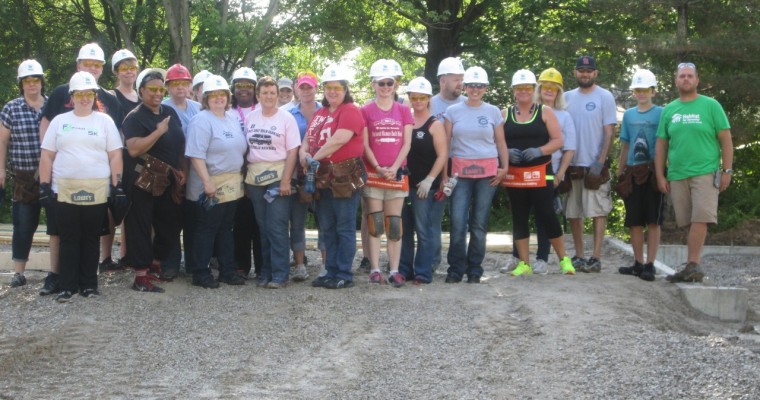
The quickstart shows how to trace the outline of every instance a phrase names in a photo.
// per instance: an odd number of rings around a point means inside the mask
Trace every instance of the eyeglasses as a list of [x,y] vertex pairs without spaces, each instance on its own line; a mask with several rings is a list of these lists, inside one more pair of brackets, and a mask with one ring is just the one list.
[[80,62],[83,67],[88,68],[102,68],[104,64],[103,62],[90,60],[84,60]]
[[39,84],[41,81],[41,79],[37,77],[26,77],[22,79],[22,82],[26,84]]
[[144,86],[145,89],[155,94],[164,94],[166,90],[166,88],[162,86],[146,86],[148,85]]
[[92,100],[96,97],[96,93],[92,91],[89,91],[85,92],[76,92],[72,94],[72,96],[76,101],[87,100]]
[[239,83],[235,83],[234,88],[240,90],[252,90],[255,88],[255,84],[254,83],[240,82]]
[[515,91],[533,91],[534,88],[533,85],[516,85],[518,86],[514,86],[513,89]]
[[334,92],[343,91],[344,89],[345,88],[341,85],[324,85],[324,89],[326,92],[330,92],[330,91]]
[[410,95],[409,97],[410,101],[415,102],[421,101],[425,101],[429,99],[429,96],[425,95]]
[[633,92],[637,94],[646,94],[651,92],[653,90],[650,88],[637,88],[633,89]]
[[127,65],[120,65],[117,69],[118,72],[135,72],[139,69],[138,68],[137,66]]
[[691,68],[695,70],[696,70],[696,66],[694,63],[688,62],[678,63],[677,69],[679,70],[683,68]]
[[467,88],[482,89],[486,88],[487,86],[486,84],[478,83],[470,83],[465,85]]
[[167,82],[167,86],[171,88],[186,87],[184,88],[190,87],[191,83],[190,81],[182,80],[174,80]]
[[377,85],[380,87],[392,87],[395,85],[395,81],[391,80],[385,80],[381,81],[376,81]]
[[541,86],[541,90],[544,91],[548,91],[557,92],[560,90],[560,86],[552,83],[542,83]]
[[221,97],[225,97],[227,96],[227,92],[223,90],[220,90],[216,91],[208,92],[206,95],[209,99]]

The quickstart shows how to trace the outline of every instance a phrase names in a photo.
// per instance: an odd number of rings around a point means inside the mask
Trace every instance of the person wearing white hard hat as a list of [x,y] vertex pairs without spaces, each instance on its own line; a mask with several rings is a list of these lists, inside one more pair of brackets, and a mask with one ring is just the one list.
[[70,79],[69,88],[74,107],[72,111],[53,117],[41,145],[40,172],[40,202],[56,210],[54,223],[60,236],[60,294],[55,298],[59,302],[68,302],[77,291],[83,297],[99,296],[97,275],[98,263],[99,239],[109,201],[118,196],[120,202],[127,202],[122,187],[122,140],[114,122],[107,114],[99,112],[95,101],[99,87],[94,76],[87,72],[77,72]]
[[[40,136],[43,141],[49,124],[55,116],[72,110],[74,106],[69,90],[69,84],[64,84],[53,89],[42,111],[42,117],[40,121]],[[89,43],[80,48],[76,61],[77,71],[90,73],[97,81],[102,74],[105,58],[103,51],[97,43]],[[59,260],[58,249],[58,233],[48,225],[47,233],[49,237],[51,271],[48,275],[43,286],[40,291],[40,295],[48,295],[60,291],[57,285]],[[109,115],[119,130],[125,116],[117,98],[102,87],[98,87],[95,101],[99,109]],[[120,268],[117,263],[111,262],[102,265],[104,270]],[[56,210],[47,210],[47,220],[56,220],[50,215]],[[103,234],[110,234],[107,222],[103,226]]]
[[193,78],[192,83],[192,89],[191,100],[198,102],[202,99],[203,85],[205,79],[212,75],[208,70],[202,70],[196,74]]
[[111,63],[112,71],[117,75],[117,87],[112,91],[119,101],[121,105],[124,115],[140,104],[138,93],[136,92],[135,83],[139,69],[137,59],[133,53],[125,48],[117,51],[113,54]]
[[[635,261],[631,267],[619,267],[620,274],[637,276],[646,281],[654,281],[656,273],[654,265],[660,241],[660,227],[663,221],[664,194],[659,191],[654,170],[654,160],[657,137],[657,130],[663,108],[654,104],[653,99],[656,93],[657,81],[655,75],[647,69],[642,69],[634,73],[630,87],[637,102],[636,106],[625,111],[621,125],[620,142],[620,155],[618,167],[616,190],[623,199],[626,211],[624,225],[630,229],[631,244]],[[647,255],[644,259],[644,229],[646,225],[647,231]]]
[[409,189],[409,180],[407,174],[400,173],[406,166],[406,157],[411,146],[411,132],[414,121],[409,108],[395,101],[397,72],[389,60],[381,59],[372,64],[370,71],[371,84],[375,94],[375,101],[368,103],[361,109],[366,125],[364,132],[364,161],[368,176],[363,195],[366,206],[368,238],[363,244],[370,262],[369,282],[381,284],[386,282],[379,265],[381,238],[385,233],[390,270],[390,275],[387,280],[395,287],[402,287],[407,279],[397,271],[400,258],[402,231],[401,211]]
[[534,101],[534,92],[537,82],[534,74],[527,70],[519,70],[513,75],[512,84],[515,103],[504,112],[504,132],[509,152],[509,171],[501,184],[507,188],[512,213],[514,245],[517,249],[520,261],[512,272],[512,276],[526,276],[534,273],[529,258],[530,215],[533,208],[536,216],[536,224],[543,227],[560,260],[561,273],[572,275],[575,271],[570,258],[565,255],[563,232],[554,212],[554,197],[553,174],[551,159],[553,153],[562,147],[563,140],[560,125],[552,109]]
[[[600,260],[608,213],[612,210],[611,190],[608,157],[617,120],[617,109],[612,93],[596,84],[598,71],[593,57],[585,55],[578,58],[574,72],[579,87],[564,94],[567,107],[575,125],[577,142],[575,155],[568,172],[572,185],[567,197],[565,215],[569,221],[574,241],[575,253],[572,259],[575,269],[580,272],[599,273],[603,266]],[[583,229],[585,217],[593,220],[593,244],[591,257],[585,258]]]
[[138,78],[137,87],[142,102],[125,117],[123,131],[126,142],[127,154],[125,158],[124,179],[126,192],[131,202],[131,207],[124,220],[127,244],[126,265],[133,267],[136,273],[132,289],[143,292],[163,292],[162,288],[155,286],[153,282],[159,280],[171,281],[176,275],[162,273],[161,261],[166,260],[177,245],[182,224],[182,187],[185,182],[186,161],[184,157],[185,139],[179,117],[173,108],[162,105],[163,96],[166,91],[164,80],[164,71],[159,69],[144,69]]
[[238,121],[225,112],[230,106],[231,94],[228,83],[221,76],[211,75],[204,83],[204,91],[202,101],[203,110],[193,118],[188,128],[187,143],[185,155],[190,162],[190,171],[187,184],[186,199],[194,209],[191,233],[186,229],[186,234],[192,234],[192,239],[187,243],[189,255],[187,269],[188,273],[192,273],[192,284],[205,288],[216,288],[220,285],[214,279],[209,266],[213,253],[219,262],[219,272],[218,281],[231,285],[243,285],[246,279],[238,273],[234,257],[232,230],[238,200],[243,198],[243,179],[240,173],[244,163],[243,155],[247,148],[245,138],[238,133]]
[[364,184],[365,173],[361,157],[364,152],[363,135],[365,124],[361,111],[355,105],[349,89],[350,74],[346,69],[334,64],[326,68],[321,78],[325,94],[322,102],[323,108],[317,110],[311,120],[299,152],[300,162],[305,171],[315,164],[319,165],[316,175],[316,203],[319,226],[325,245],[327,257],[325,261],[326,274],[312,281],[312,286],[333,289],[349,288],[353,286],[352,264],[356,251],[355,229],[357,208],[361,189]]
[[14,263],[14,274],[10,283],[11,288],[26,285],[25,270],[32,244],[34,233],[38,226],[41,207],[38,200],[39,190],[36,174],[38,169],[40,154],[39,121],[46,98],[45,93],[45,79],[42,66],[35,60],[26,60],[19,64],[17,78],[20,96],[4,105],[0,114],[0,194],[4,199],[6,184],[6,165],[11,168],[14,179],[14,189],[12,199],[13,230],[12,241],[12,259]]
[[463,102],[467,99],[462,93],[463,89],[463,79],[465,70],[460,59],[453,57],[449,57],[442,60],[439,65],[437,73],[439,81],[439,93],[432,97],[431,102],[431,112],[439,121],[443,122],[444,114],[446,110],[449,106]]
[[[482,67],[470,67],[465,71],[463,79],[468,100],[450,107],[444,113],[446,134],[450,142],[451,174],[459,182],[452,189],[451,200],[451,244],[447,255],[448,267],[446,283],[459,283],[466,274],[469,283],[479,283],[483,272],[482,263],[485,256],[487,225],[493,197],[499,184],[507,173],[508,163],[508,154],[503,131],[503,118],[499,109],[483,100],[489,84],[488,75]],[[444,184],[448,183],[447,171],[444,171]],[[469,246],[467,242],[467,231],[470,231]]]
[[[409,172],[409,193],[402,212],[403,227],[404,233],[403,237],[399,270],[409,281],[413,280],[417,284],[432,283],[433,252],[441,235],[441,225],[445,203],[434,198],[434,194],[439,190],[442,173],[448,159],[448,144],[443,124],[432,115],[430,102],[432,95],[432,87],[429,81],[423,77],[416,77],[407,84],[407,95],[413,112],[414,122],[411,140],[411,147],[406,159]],[[415,232],[417,240],[416,253],[415,250]]]

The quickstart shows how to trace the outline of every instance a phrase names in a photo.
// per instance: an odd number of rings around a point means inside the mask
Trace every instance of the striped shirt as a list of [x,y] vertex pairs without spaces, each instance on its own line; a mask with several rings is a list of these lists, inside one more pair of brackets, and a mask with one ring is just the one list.
[[14,170],[21,170],[30,171],[37,170],[39,164],[40,154],[40,149],[39,126],[41,118],[41,113],[28,105],[23,97],[19,97],[7,103],[0,112],[0,121],[10,131],[9,150],[8,148],[10,164]]

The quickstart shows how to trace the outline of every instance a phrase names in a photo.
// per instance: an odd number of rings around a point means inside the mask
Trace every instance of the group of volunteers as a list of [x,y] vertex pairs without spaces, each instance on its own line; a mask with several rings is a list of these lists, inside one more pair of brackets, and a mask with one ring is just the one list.
[[[606,217],[612,207],[609,159],[617,117],[613,95],[596,84],[597,71],[594,57],[580,56],[573,72],[579,87],[565,93],[562,74],[552,67],[535,76],[530,70],[519,70],[512,77],[513,104],[503,110],[484,101],[489,85],[488,73],[478,65],[465,69],[458,58],[445,58],[438,67],[439,94],[423,76],[406,84],[406,99],[398,95],[403,71],[395,60],[378,59],[369,70],[374,98],[362,106],[356,105],[349,86],[351,75],[347,69],[333,63],[320,75],[304,70],[293,79],[261,77],[248,67],[236,69],[229,80],[204,70],[193,76],[185,65],[140,70],[135,54],[123,48],[111,56],[111,67],[119,82],[109,91],[98,84],[106,61],[103,50],[93,42],[79,49],[76,73],[46,96],[44,70],[36,60],[24,60],[18,68],[19,97],[5,104],[0,115],[0,187],[6,184],[6,163],[13,172],[13,287],[26,285],[24,272],[42,206],[46,209],[51,269],[39,293],[67,303],[78,292],[82,297],[99,296],[97,273],[129,267],[135,270],[134,291],[163,292],[155,283],[177,279],[184,250],[185,268],[195,286],[244,285],[252,271],[257,286],[274,289],[309,278],[305,253],[305,219],[310,208],[319,227],[318,244],[324,267],[311,286],[337,289],[353,287],[357,208],[361,208],[362,242],[370,282],[401,287],[408,281],[428,285],[441,258],[441,222],[448,197],[451,225],[446,283],[480,283],[492,200],[499,187],[506,187],[513,219],[513,256],[500,271],[516,276],[547,272],[550,246],[557,252],[560,273],[599,272]],[[658,80],[645,68],[634,73],[631,88],[638,105],[624,113],[620,138],[621,149],[616,190],[624,199],[635,259],[633,266],[619,268],[619,272],[652,281],[665,193],[671,193],[679,225],[690,225],[688,264],[669,281],[702,281],[699,259],[707,224],[717,222],[717,194],[728,187],[732,171],[732,148],[728,120],[717,101],[697,94],[698,74],[694,63],[681,63],[675,75],[680,98],[664,108],[652,104]],[[576,255],[567,256],[558,213],[564,212],[570,223]],[[583,218],[592,218],[594,238],[591,257],[584,257]],[[538,245],[536,262],[531,262],[529,252],[530,214],[534,213]],[[122,224],[121,261],[115,263],[111,256],[115,227]],[[383,235],[389,262],[387,275],[379,268]],[[215,279],[211,267],[215,262],[219,271]],[[646,226],[647,258],[643,253]]]

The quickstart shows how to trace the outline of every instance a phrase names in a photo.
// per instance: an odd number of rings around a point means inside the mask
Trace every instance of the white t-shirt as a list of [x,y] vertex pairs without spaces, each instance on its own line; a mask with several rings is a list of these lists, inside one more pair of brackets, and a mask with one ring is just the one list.
[[442,123],[444,122],[444,115],[447,108],[453,105],[461,103],[467,100],[467,97],[461,95],[456,99],[452,101],[443,98],[440,94],[437,94],[431,98],[431,111],[432,115]]
[[104,113],[93,111],[89,116],[83,117],[76,116],[73,110],[53,117],[40,148],[56,152],[52,170],[52,190],[57,193],[57,179],[61,178],[76,179],[85,179],[106,178],[111,176],[108,152],[122,148],[122,143],[120,135],[111,117]]
[[555,173],[557,172],[561,162],[562,155],[564,151],[575,150],[577,145],[575,127],[572,118],[568,112],[563,110],[554,110],[556,116],[562,131],[563,141],[563,146],[560,150],[556,151],[552,155],[552,166]]
[[250,163],[262,161],[269,162],[286,160],[288,150],[301,146],[300,134],[296,120],[289,112],[278,109],[275,114],[269,117],[264,116],[261,108],[257,108],[246,117],[245,124],[246,137],[249,147],[247,159]]
[[498,152],[494,138],[495,134],[494,130],[496,126],[504,122],[501,112],[497,107],[487,103],[482,103],[477,107],[472,107],[463,102],[450,107],[446,110],[444,118],[452,123],[452,132],[450,156],[468,159],[481,159],[498,157]]
[[594,162],[598,160],[604,140],[604,125],[613,125],[617,123],[616,105],[613,95],[607,90],[596,85],[590,93],[581,93],[577,88],[564,94],[567,105],[566,110],[570,113],[576,129],[576,152],[571,164],[575,166],[589,167]]

